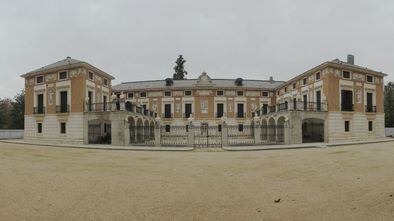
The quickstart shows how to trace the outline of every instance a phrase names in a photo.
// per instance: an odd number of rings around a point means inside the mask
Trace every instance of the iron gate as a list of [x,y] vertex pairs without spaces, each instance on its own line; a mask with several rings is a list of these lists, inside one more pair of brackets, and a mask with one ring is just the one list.
[[194,147],[199,147],[203,148],[212,147],[222,147],[222,125],[214,126],[210,126],[206,123],[202,123],[200,127],[195,127],[193,128],[194,132]]
[[304,143],[323,142],[324,142],[324,122],[312,122],[304,121],[302,125],[302,142]]

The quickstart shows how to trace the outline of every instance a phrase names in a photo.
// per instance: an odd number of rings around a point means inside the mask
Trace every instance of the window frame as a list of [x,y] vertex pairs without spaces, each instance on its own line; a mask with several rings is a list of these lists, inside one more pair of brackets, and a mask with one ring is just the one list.
[[[147,92],[140,92],[139,94],[140,96],[138,97],[145,98],[147,97]],[[143,95],[144,95],[144,96],[143,97]]]
[[[59,71],[58,74],[58,79],[59,81],[68,80],[69,76],[68,71],[66,70],[62,70],[64,71]],[[62,73],[66,73],[66,77],[65,78],[61,78],[60,76]]]
[[[168,90],[167,90],[165,91],[164,92],[164,97],[171,97],[172,96],[172,92]],[[168,95],[165,93],[169,93],[169,95]]]
[[37,134],[42,134],[42,129],[43,123],[42,122],[38,122],[37,125]]
[[[244,91],[242,90],[237,90],[236,95],[241,97],[242,96],[244,96]],[[242,94],[240,95],[240,91]]]
[[[92,71],[88,71],[88,79],[93,81],[94,79],[94,72]],[[90,77],[91,76],[93,77]]]
[[[366,82],[369,83],[374,83],[375,81],[374,76],[372,75],[366,75]],[[372,81],[368,81],[368,77],[371,77],[372,79]]]
[[373,121],[368,121],[368,132],[373,132]]
[[344,123],[344,131],[346,132],[350,132],[350,121],[349,120],[345,120]]
[[[46,83],[45,82],[45,78],[44,75],[40,75],[35,77],[35,81],[37,85],[42,84]],[[38,82],[38,78],[42,78],[42,82]]]
[[315,79],[316,81],[320,81],[321,79],[321,72],[320,71],[316,73],[315,74]]
[[[192,96],[192,91],[190,90],[185,90],[184,92],[184,96]],[[190,94],[185,93],[187,92],[190,92]]]
[[[67,134],[67,129],[66,122],[60,122],[60,134]],[[64,124],[64,128],[63,126]]]
[[[351,80],[352,78],[352,72],[348,70],[342,70],[341,76],[344,80],[345,79]],[[348,78],[344,77],[344,72],[345,72],[349,73],[349,77]]]
[[[269,92],[267,91],[262,91],[262,97],[269,97]],[[266,94],[266,95],[263,94],[267,93]]]
[[109,80],[107,78],[103,78],[103,85],[107,87],[109,86]]
[[[216,96],[224,96],[224,90],[217,90],[216,92]],[[222,94],[219,94],[219,92],[222,92]]]
[[308,84],[307,79],[307,77],[306,77],[302,79],[302,85],[304,86]]

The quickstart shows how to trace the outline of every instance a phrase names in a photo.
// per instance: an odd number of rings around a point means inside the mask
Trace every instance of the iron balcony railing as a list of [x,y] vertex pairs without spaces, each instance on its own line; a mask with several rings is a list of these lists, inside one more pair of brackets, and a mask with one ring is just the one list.
[[112,103],[106,102],[104,103],[95,103],[87,104],[87,111],[92,112],[101,112],[110,111],[111,109]]
[[57,105],[56,108],[56,113],[69,113],[70,111],[70,106],[68,105]]
[[289,102],[279,103],[278,105],[274,106],[267,107],[263,107],[259,110],[255,113],[259,115],[257,116],[265,115],[271,113],[286,111],[307,111],[314,112],[327,111],[327,104],[323,102],[310,102],[299,101],[295,102]]
[[365,112],[373,112],[371,113],[376,112],[377,112],[376,107],[377,106],[366,105],[365,108]]
[[39,107],[34,107],[33,110],[33,114],[45,114],[45,107],[43,106]]
[[341,106],[341,111],[354,111],[354,106],[355,105],[351,104],[342,103]]
[[224,116],[224,112],[216,112],[215,115],[216,118],[220,118]]
[[247,115],[243,112],[237,112],[237,116],[236,114],[237,118],[245,118],[246,116]]
[[[86,106],[86,111],[89,112],[105,112],[116,111],[120,111],[120,103],[118,102],[107,102],[103,103],[87,103]],[[153,117],[157,117],[157,113],[153,111],[151,111],[142,107],[138,106],[135,105],[130,102],[126,102],[125,105],[125,111],[136,113],[138,113],[142,115]]]

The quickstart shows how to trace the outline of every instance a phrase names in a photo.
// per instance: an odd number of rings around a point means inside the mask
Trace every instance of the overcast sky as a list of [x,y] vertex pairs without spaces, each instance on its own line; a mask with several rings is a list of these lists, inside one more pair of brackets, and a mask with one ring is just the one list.
[[[390,0],[375,1],[313,0],[272,0],[268,1],[258,0],[224,0],[220,1],[210,0],[146,0],[112,1],[88,0],[8,1],[0,0],[0,97],[12,97],[24,87],[20,75],[70,56],[87,62],[115,76],[115,83],[138,80],[161,79],[172,76],[174,63],[178,54],[183,54],[187,61],[186,68],[189,73],[188,78],[196,78],[204,69],[212,78],[229,78],[268,79],[271,75],[276,80],[286,80],[323,62],[337,58],[345,60],[348,53],[354,54],[356,64],[394,75],[394,1]],[[386,80],[394,80],[394,76],[389,75]]]

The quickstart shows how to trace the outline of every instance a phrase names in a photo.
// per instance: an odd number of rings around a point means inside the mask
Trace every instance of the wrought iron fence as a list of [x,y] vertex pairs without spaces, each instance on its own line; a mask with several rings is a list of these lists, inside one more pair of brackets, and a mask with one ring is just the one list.
[[222,147],[222,131],[223,129],[221,125],[215,126],[202,125],[202,126],[192,128],[194,133],[194,147]]
[[130,126],[129,129],[130,140],[130,144],[137,145],[154,145],[155,136],[154,135],[154,127],[150,126]]
[[260,135],[261,141],[263,144],[279,144],[284,142],[285,134],[285,125],[261,125],[260,131]]
[[175,126],[165,125],[160,127],[160,142],[162,146],[187,146],[188,144],[188,127],[186,126]]
[[239,124],[241,125],[228,125],[226,126],[228,139],[228,145],[253,145],[255,144],[254,133],[254,125],[245,125]]

